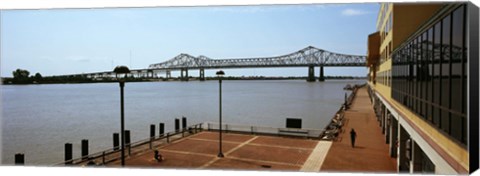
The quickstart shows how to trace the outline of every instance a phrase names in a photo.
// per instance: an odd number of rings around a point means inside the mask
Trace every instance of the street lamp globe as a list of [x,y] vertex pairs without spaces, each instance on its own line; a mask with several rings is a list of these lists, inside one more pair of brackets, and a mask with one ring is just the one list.
[[220,70],[216,72],[216,75],[219,77],[221,77],[225,75],[224,71]]
[[130,70],[127,66],[118,66],[114,68],[113,72],[114,72],[117,79],[117,80],[121,81],[125,81],[124,80],[131,71]]

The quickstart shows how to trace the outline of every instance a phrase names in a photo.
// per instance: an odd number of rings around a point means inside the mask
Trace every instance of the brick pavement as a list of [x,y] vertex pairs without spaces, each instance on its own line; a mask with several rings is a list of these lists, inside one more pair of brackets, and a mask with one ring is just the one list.
[[[344,130],[340,133],[337,141],[334,141],[321,168],[321,171],[350,172],[369,172],[396,173],[396,159],[390,157],[389,155],[388,144],[385,143],[385,137],[381,132],[379,125],[377,121],[370,101],[368,95],[366,86],[359,89],[355,98],[352,103],[350,109],[345,112],[345,116],[346,122],[342,129]],[[350,135],[350,131],[353,127],[357,134],[355,148],[351,148]]]

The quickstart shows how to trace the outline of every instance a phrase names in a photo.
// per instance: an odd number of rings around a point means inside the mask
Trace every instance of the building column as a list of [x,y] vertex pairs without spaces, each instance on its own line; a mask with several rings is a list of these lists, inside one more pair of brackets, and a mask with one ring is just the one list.
[[389,147],[390,150],[389,153],[392,158],[396,158],[397,156],[397,148],[398,142],[397,144],[398,138],[398,122],[392,115],[391,119],[390,136],[390,142],[391,140]]
[[385,133],[385,138],[386,144],[389,144],[390,142],[391,121],[391,117],[392,118],[390,113],[386,108],[385,119],[385,129],[384,127]]
[[205,81],[204,69],[202,68],[198,71],[200,71],[199,78],[200,81]]
[[325,81],[324,76],[324,66],[320,66],[320,72],[319,81],[321,82]]
[[404,128],[400,125],[399,136],[399,153],[398,151],[399,157],[397,158],[398,168],[398,172],[401,173],[408,173],[410,170],[410,159],[406,157],[408,156],[411,151],[409,152],[407,152],[407,140],[410,140],[410,136],[409,135]]
[[314,68],[313,64],[312,66],[309,66],[308,69],[308,73],[307,82],[315,82]]
[[416,144],[416,142],[412,140],[412,151],[411,168],[410,173],[422,173],[422,170],[423,152],[420,147]]

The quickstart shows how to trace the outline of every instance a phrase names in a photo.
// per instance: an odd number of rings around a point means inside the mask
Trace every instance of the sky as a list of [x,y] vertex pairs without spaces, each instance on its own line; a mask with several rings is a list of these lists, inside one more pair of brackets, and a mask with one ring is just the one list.
[[[376,31],[375,25],[380,3],[357,3],[355,4],[332,4],[237,6],[183,7],[79,9],[7,10],[1,11],[0,31],[1,53],[0,57],[1,77],[11,77],[13,71],[19,68],[28,70],[31,74],[40,73],[45,76],[109,71],[118,65],[126,65],[133,69],[147,68],[151,64],[163,62],[185,52],[194,56],[204,55],[211,58],[241,58],[278,56],[295,52],[308,46],[312,46],[329,51],[344,54],[367,55],[367,35]],[[225,69],[226,76],[307,76],[308,69],[301,67],[293,68],[271,68]],[[325,75],[343,76],[345,75],[364,76],[368,73],[366,67],[325,67]],[[213,76],[216,70],[206,70],[206,76]],[[191,70],[188,75],[197,76],[199,71]],[[172,72],[172,76],[179,75],[179,72]],[[315,71],[318,77],[318,67]]]

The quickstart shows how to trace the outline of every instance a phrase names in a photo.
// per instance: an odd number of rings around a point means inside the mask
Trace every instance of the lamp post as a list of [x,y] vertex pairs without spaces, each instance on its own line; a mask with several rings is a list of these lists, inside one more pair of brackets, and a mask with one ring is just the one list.
[[218,76],[219,80],[219,150],[218,157],[220,158],[224,157],[223,153],[222,152],[222,79],[221,79],[222,77],[225,73],[221,70],[219,71],[217,71],[216,74]]
[[116,66],[113,72],[114,72],[117,79],[119,81],[120,89],[121,103],[120,101],[121,107],[121,133],[120,131],[121,137],[121,166],[123,167],[125,164],[125,158],[124,160],[125,152],[125,144],[124,139],[125,141],[124,128],[124,93],[125,79],[130,71],[128,67],[124,66]]

